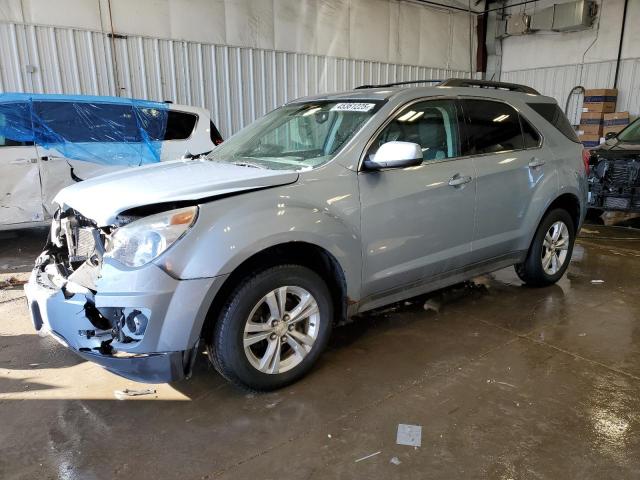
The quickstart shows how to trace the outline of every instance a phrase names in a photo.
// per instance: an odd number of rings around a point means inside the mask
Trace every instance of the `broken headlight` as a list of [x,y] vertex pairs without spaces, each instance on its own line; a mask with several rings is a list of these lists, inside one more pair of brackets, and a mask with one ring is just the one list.
[[149,263],[160,255],[185,234],[188,229],[193,225],[197,217],[198,208],[193,206],[160,213],[137,220],[115,230],[107,243],[105,257],[112,258],[129,267],[138,267]]

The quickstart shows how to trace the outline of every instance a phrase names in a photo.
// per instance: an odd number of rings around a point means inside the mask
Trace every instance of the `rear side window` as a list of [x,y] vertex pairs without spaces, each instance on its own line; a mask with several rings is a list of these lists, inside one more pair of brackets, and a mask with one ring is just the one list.
[[166,131],[165,129],[164,140],[184,140],[190,137],[196,125],[198,117],[194,114],[170,110],[169,109],[167,120]]
[[556,103],[528,103],[526,104],[550,123],[566,137],[573,142],[579,143],[579,140],[573,128],[565,115]]
[[498,152],[525,149],[524,141],[520,123],[519,114],[514,108],[504,103],[485,100],[467,99],[463,101],[464,116],[466,120],[466,136],[465,155],[489,154]]
[[524,141],[524,147],[528,149],[529,148],[536,148],[540,146],[542,141],[540,135],[534,127],[521,115],[520,118],[523,133]]

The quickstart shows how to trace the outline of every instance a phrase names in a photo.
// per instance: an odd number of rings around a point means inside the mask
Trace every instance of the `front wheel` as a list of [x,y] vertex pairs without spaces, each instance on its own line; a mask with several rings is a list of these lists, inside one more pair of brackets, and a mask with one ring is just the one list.
[[329,335],[333,318],[333,311],[330,293],[324,281],[313,270],[297,265],[284,265],[267,269],[254,274],[241,282],[231,294],[218,319],[208,349],[210,359],[217,370],[226,378],[236,384],[254,390],[263,391],[276,389],[296,381],[310,369],[325,348]]
[[575,240],[575,228],[571,217],[566,210],[557,209],[548,213],[541,222],[535,235],[527,256],[524,262],[515,266],[516,273],[527,285],[538,287],[551,285],[560,279],[568,267],[570,261]]

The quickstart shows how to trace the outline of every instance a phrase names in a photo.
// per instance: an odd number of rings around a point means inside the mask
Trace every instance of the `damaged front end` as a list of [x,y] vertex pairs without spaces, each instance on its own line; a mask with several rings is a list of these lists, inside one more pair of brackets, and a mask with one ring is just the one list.
[[[189,375],[198,342],[178,346],[180,350],[165,351],[164,347],[172,347],[171,342],[162,341],[162,325],[173,295],[178,290],[176,281],[152,263],[143,269],[136,270],[124,268],[105,258],[105,248],[111,241],[113,227],[99,228],[94,222],[72,209],[56,212],[44,250],[37,260],[29,282],[25,287],[34,326],[37,331],[49,334],[86,359],[97,363],[117,374],[133,380],[147,382],[169,382]],[[140,291],[139,284],[147,285],[150,291]],[[155,329],[148,329],[152,318],[156,322]]]
[[594,151],[590,160],[591,166],[588,182],[589,186],[589,207],[597,209],[633,212],[640,212],[640,155],[607,151],[602,154]]

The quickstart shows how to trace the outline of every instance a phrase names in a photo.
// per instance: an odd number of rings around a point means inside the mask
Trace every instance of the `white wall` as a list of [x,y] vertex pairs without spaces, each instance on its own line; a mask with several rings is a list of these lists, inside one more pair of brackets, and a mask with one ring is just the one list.
[[[541,32],[529,35],[508,37],[502,41],[502,80],[530,85],[542,93],[556,98],[564,109],[569,92],[575,85],[587,88],[613,88],[623,13],[624,0],[598,0],[599,9],[596,21],[591,29],[578,32]],[[619,74],[617,111],[628,111],[633,115],[640,115],[640,30],[638,26],[640,19],[640,0],[629,0],[626,25]],[[533,4],[509,8],[510,13],[523,12],[532,13],[536,9],[544,8],[554,3],[563,3],[568,0],[541,0]],[[581,105],[579,96],[569,102],[568,116],[573,123],[578,123]]]
[[[393,0],[110,0],[115,33],[224,45],[303,53],[344,58],[465,70],[469,71],[469,29],[474,27],[465,13],[444,10],[409,1]],[[110,32],[109,0],[0,0],[0,21],[71,27],[89,30]]]
[[112,39],[107,0],[0,0],[0,92],[22,92],[109,95],[170,101],[207,108],[222,134],[227,137],[266,112],[294,98],[319,93],[351,89],[362,84],[469,76],[469,16],[465,13],[452,13],[406,1],[382,0],[111,0],[114,32],[124,36]]
[[[593,28],[584,31],[560,33],[556,32],[541,32],[530,35],[508,37],[503,40],[503,48],[502,71],[510,71],[544,67],[601,62],[617,59],[623,11],[624,0],[599,0],[599,13]],[[629,0],[626,28],[622,54],[623,58],[640,58],[640,30],[638,26],[640,19],[640,0]],[[539,2],[520,7],[512,7],[508,11],[512,13],[523,11],[529,13],[556,3],[564,3],[568,0],[540,0]]]

